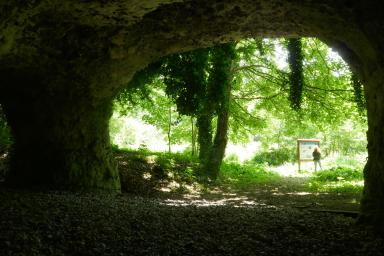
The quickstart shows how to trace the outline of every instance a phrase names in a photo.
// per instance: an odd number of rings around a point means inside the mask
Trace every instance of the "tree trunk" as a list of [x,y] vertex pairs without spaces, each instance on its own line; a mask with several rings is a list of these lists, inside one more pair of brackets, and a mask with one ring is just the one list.
[[222,161],[223,160],[228,139],[227,136],[229,125],[229,110],[231,90],[231,85],[233,78],[233,69],[234,61],[236,56],[235,51],[236,43],[227,43],[229,44],[224,44],[215,48],[213,66],[214,71],[212,77],[212,85],[216,85],[218,88],[219,98],[217,108],[218,116],[216,133],[206,166],[206,171],[211,179],[214,180],[218,177]]
[[382,233],[384,234],[384,164],[383,160],[384,152],[384,92],[383,83],[384,79],[383,75],[383,71],[379,72],[376,72],[375,75],[371,75],[370,79],[366,83],[370,86],[366,89],[368,122],[368,130],[367,134],[368,140],[368,161],[364,169],[364,189],[361,204],[361,215],[359,219],[360,223],[366,223],[371,224]]
[[168,143],[168,153],[171,153],[171,136],[172,120],[172,108],[170,104],[168,111],[168,129],[167,133]]
[[120,190],[118,171],[112,155],[109,137],[109,119],[112,113],[111,100],[100,101],[89,99],[89,94],[84,93],[82,97],[74,92],[73,88],[57,94],[48,91],[42,86],[30,79],[27,79],[34,91],[28,94],[22,91],[16,93],[13,91],[2,98],[3,107],[13,134],[15,143],[11,155],[11,166],[5,181],[9,186],[57,189],[84,190]]
[[210,152],[212,147],[212,116],[210,115],[206,115],[202,114],[197,117],[198,137],[198,143],[200,148],[199,151],[199,155],[200,165],[204,168],[209,157]]
[[194,156],[196,155],[196,133],[194,117],[191,117],[191,146],[192,148],[191,155]]
[[207,170],[210,177],[214,180],[216,179],[220,171],[221,164],[225,154],[225,151],[228,139],[227,136],[229,124],[228,125],[229,117],[229,109],[227,108],[221,111],[218,116],[217,124],[217,128],[212,148],[210,154],[209,160],[207,162]]

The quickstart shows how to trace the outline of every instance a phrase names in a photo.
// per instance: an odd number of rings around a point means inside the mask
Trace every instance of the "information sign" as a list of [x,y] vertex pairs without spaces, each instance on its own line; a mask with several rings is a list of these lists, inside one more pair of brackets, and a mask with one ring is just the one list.
[[298,154],[299,170],[300,168],[300,162],[303,161],[312,161],[313,159],[312,152],[313,154],[314,149],[316,146],[320,146],[320,140],[318,139],[298,139],[297,142],[297,150]]

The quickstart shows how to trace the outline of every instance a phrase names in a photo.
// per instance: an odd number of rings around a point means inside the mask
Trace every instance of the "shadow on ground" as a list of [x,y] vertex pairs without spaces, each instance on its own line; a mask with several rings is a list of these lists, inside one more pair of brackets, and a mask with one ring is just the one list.
[[[154,185],[158,192],[143,196],[136,193],[123,193],[118,195],[104,194],[77,193],[54,191],[38,192],[6,189],[0,181],[0,255],[306,255],[384,255],[384,241],[375,235],[369,227],[355,225],[356,219],[338,212],[343,211],[357,211],[359,204],[359,195],[351,194],[342,194],[310,193],[304,191],[305,178],[286,178],[273,184],[256,185],[245,190],[234,189],[229,186],[214,186],[208,189],[193,190],[180,192],[164,189],[169,187],[167,181],[161,186]],[[330,211],[315,211],[327,208]],[[148,170],[142,173],[152,173]]]

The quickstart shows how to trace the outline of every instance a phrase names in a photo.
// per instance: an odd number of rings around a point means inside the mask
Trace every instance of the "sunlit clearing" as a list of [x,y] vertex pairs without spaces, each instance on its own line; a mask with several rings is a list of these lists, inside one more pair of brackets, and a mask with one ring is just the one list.
[[[168,150],[168,145],[166,141],[164,133],[160,130],[154,126],[146,123],[137,118],[126,116],[121,116],[117,113],[114,113],[112,117],[110,122],[111,138],[111,143],[118,146],[119,148],[136,149],[144,148],[156,152],[164,152]],[[172,152],[178,152],[183,151],[189,145],[185,144],[178,144],[176,145],[172,145]]]

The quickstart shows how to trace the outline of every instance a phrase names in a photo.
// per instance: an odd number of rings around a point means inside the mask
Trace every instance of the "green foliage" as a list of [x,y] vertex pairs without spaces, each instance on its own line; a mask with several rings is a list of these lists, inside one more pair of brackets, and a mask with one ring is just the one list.
[[361,82],[355,73],[352,73],[351,78],[351,82],[353,89],[354,95],[354,99],[358,109],[360,113],[365,113],[366,107],[366,101],[363,90],[363,86]]
[[158,77],[161,72],[161,68],[163,64],[164,60],[160,60],[149,65],[143,69],[136,72],[135,74],[123,91],[122,91],[116,96],[115,101],[119,106],[119,111],[123,113],[127,113],[133,106],[138,105],[140,101],[144,100],[148,100],[150,95],[152,91],[148,86]]
[[[145,195],[157,193],[163,188],[171,188],[171,192],[183,193],[188,191],[187,186],[206,186],[205,181],[199,173],[198,159],[188,154],[182,153],[158,153],[147,151],[143,151],[121,150],[114,148],[115,155],[119,163],[119,170],[122,190],[126,192]],[[281,177],[277,173],[267,170],[264,164],[249,163],[241,164],[235,161],[235,159],[231,159],[225,161],[222,165],[219,177],[215,184],[238,188],[245,189],[258,184],[264,184],[277,182]]]
[[323,170],[315,173],[310,179],[308,183],[309,189],[313,191],[323,192],[346,193],[361,193],[363,188],[363,173],[361,169],[357,169],[342,167],[337,167],[327,170]]
[[[259,96],[256,100],[239,102],[245,110],[254,104],[253,113],[257,113],[260,118],[264,119],[265,126],[252,130],[256,134],[262,135],[261,140],[264,150],[268,150],[272,147],[284,147],[293,150],[295,146],[294,141],[298,138],[320,138],[323,151],[326,155],[332,152],[341,152],[345,154],[353,154],[366,151],[365,133],[367,126],[364,116],[359,115],[356,105],[353,99],[353,93],[350,82],[350,72],[346,63],[319,40],[312,38],[303,38],[302,41],[304,85],[300,112],[292,111],[289,107],[289,103],[287,99],[288,90],[285,84],[287,80],[288,68],[280,64],[281,68],[280,73],[271,68],[267,77],[270,82],[266,83],[265,90],[260,81],[267,80],[261,77],[257,81],[249,80],[247,87],[251,88],[256,86],[264,90],[258,90]],[[284,49],[281,42],[275,41],[275,48]]]
[[284,164],[288,162],[292,162],[295,161],[295,152],[294,150],[290,150],[287,148],[279,148],[277,149],[272,149],[268,151],[262,151],[256,154],[250,161],[251,162],[258,164],[267,164],[270,166],[279,166]]
[[114,113],[109,122],[109,127],[111,143],[117,147],[122,147],[127,148],[131,146],[136,143],[135,125],[125,121],[125,119],[120,117],[118,113]]
[[145,86],[149,84],[156,78],[157,78],[161,71],[161,70],[164,60],[159,60],[161,61],[154,62],[150,64],[142,70],[138,71],[130,81],[128,85],[127,89],[134,89],[138,88],[141,89]]
[[331,169],[319,171],[315,173],[314,174],[312,178],[315,181],[320,181],[324,182],[329,181],[339,181],[343,180],[347,181],[358,180],[362,180],[363,178],[363,174],[362,170],[355,169],[343,167],[337,167]]
[[219,179],[219,183],[226,185],[243,189],[247,188],[253,185],[258,184],[272,183],[278,181],[281,177],[277,173],[267,170],[264,165],[260,164],[248,163],[243,164],[232,162],[225,161],[222,165],[220,174]]
[[232,79],[233,78],[231,73],[233,66],[238,64],[234,62],[237,56],[235,48],[236,48],[236,43],[228,43],[211,48],[211,64],[212,66],[209,73],[209,79],[208,81],[209,85],[207,95],[207,100],[214,102],[219,106],[214,110],[219,111],[225,107],[221,106],[224,104],[228,104],[229,91],[231,91]]
[[[164,92],[165,86],[160,78],[155,78],[147,88],[149,90],[148,97],[139,99],[138,104],[134,105],[128,102],[124,103],[119,100],[115,101],[115,113],[112,117],[110,124],[112,128],[111,133],[112,141],[115,141],[121,147],[132,148],[132,144],[137,144],[139,137],[147,143],[151,143],[149,140],[156,140],[156,143],[160,143],[160,139],[164,143],[170,139],[172,144],[176,144],[186,142],[190,137],[190,118],[181,115],[176,111],[176,107]],[[137,129],[134,124],[131,124],[133,119],[140,120],[144,123],[153,126],[158,129],[163,136],[159,136],[156,134],[149,134],[142,136],[145,131]]]
[[[351,86],[351,73],[347,64],[318,39],[312,38],[301,38],[303,80],[301,111],[297,112],[291,109],[289,100],[290,88],[289,84],[290,68],[288,63],[281,60],[287,60],[288,53],[285,39],[251,39],[238,42],[236,46],[236,55],[239,62],[238,66],[234,66],[233,75],[230,107],[229,134],[229,141],[233,143],[246,143],[255,136],[259,136],[263,151],[267,152],[272,148],[286,148],[292,152],[296,149],[295,139],[300,138],[320,138],[324,155],[340,152],[347,156],[366,151],[366,138],[365,134],[367,127],[365,115],[360,115],[355,101],[355,93]],[[213,48],[200,50],[198,57],[188,53],[184,56],[178,54],[171,57],[176,74],[167,73],[175,78],[168,80],[174,84],[168,88],[168,92],[173,95],[171,101],[167,96],[163,76],[153,79],[151,84],[145,87],[148,92],[148,97],[133,97],[139,104],[126,107],[120,106],[116,108],[119,112],[124,108],[132,116],[155,126],[166,135],[171,124],[171,139],[173,144],[191,142],[191,123],[189,117],[185,118],[176,111],[177,95],[184,95],[178,100],[190,106],[180,106],[187,112],[187,108],[211,115],[213,109],[217,109],[217,105],[198,109],[197,105],[207,96],[212,65]],[[212,87],[213,97],[220,95],[219,91]],[[166,62],[162,62],[162,71],[167,69]],[[171,122],[168,116],[170,107],[172,112]],[[195,80],[195,82],[183,82],[184,74],[187,81]],[[192,65],[182,68],[182,63]],[[121,137],[131,138],[129,134]],[[214,99],[208,101],[214,104]],[[202,96],[197,95],[203,91]]]
[[367,152],[363,152],[365,153],[356,154],[346,155],[341,154],[336,157],[333,161],[333,162],[335,165],[335,166],[343,168],[352,169],[362,170],[364,167],[367,160]]
[[225,157],[225,162],[228,163],[239,163],[240,161],[238,155],[234,154],[231,154]]
[[[182,115],[186,115],[197,118],[198,136],[198,141],[200,148],[199,156],[201,165],[201,170],[213,179],[217,177],[220,164],[224,155],[228,126],[228,119],[230,95],[232,80],[232,76],[231,71],[236,54],[234,42],[220,45],[207,49],[201,49],[180,54],[176,54],[167,58],[163,70],[163,81],[166,86],[165,92],[175,102],[178,112]],[[212,140],[213,130],[213,118],[218,115],[216,133],[214,140]]]
[[319,182],[313,181],[308,184],[308,187],[310,191],[318,192],[335,193],[348,193],[361,194],[363,191],[363,182],[361,181],[349,181],[327,182]]
[[173,55],[167,58],[163,70],[162,74],[164,77],[164,84],[166,84],[166,94],[172,98],[175,102],[179,113],[185,115],[193,116],[200,110],[200,101],[204,99],[204,95],[206,95],[207,90],[207,86],[209,62],[209,49],[200,49],[194,51]]
[[343,155],[341,160],[346,159],[346,156],[354,155],[358,154],[362,152],[366,152],[367,141],[366,139],[365,128],[363,124],[358,124],[347,121],[343,126],[339,127],[336,131],[326,129],[326,135],[323,136],[327,139],[323,139],[327,148],[326,153],[330,153],[337,152]]
[[185,188],[186,185],[192,185],[197,182],[196,172],[198,164],[197,159],[189,155],[180,153],[161,153],[151,152],[146,149],[140,149],[136,151],[128,150],[123,150],[114,148],[115,155],[119,163],[119,169],[122,191],[125,192],[144,195],[148,195],[157,193],[163,188],[169,188],[173,191],[178,192],[187,191]]

